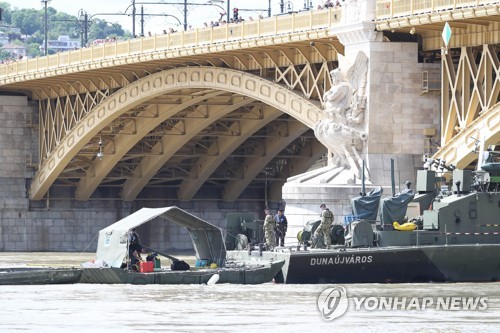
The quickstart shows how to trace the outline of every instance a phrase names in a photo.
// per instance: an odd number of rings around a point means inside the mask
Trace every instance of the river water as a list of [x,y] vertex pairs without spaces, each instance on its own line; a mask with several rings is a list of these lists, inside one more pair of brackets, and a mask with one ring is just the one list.
[[[0,286],[0,332],[207,332],[408,332],[500,332],[500,283],[418,284],[355,284],[343,285],[347,293],[348,307],[343,316],[330,320],[324,320],[318,308],[318,297],[325,289],[339,286],[325,285],[285,285],[269,283],[260,285],[147,285],[143,286],[123,285],[84,285]],[[373,308],[377,299],[393,297],[443,299],[453,297],[482,299],[487,308],[473,311],[451,306],[447,309],[425,308],[401,309]],[[56,267],[78,265],[93,258],[93,254],[57,253],[0,253],[0,266],[32,266],[49,264]],[[364,297],[371,298],[372,302],[355,308]]]

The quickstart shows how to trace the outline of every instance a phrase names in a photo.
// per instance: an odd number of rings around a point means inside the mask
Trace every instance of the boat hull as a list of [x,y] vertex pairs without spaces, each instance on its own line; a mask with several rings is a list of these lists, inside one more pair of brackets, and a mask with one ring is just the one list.
[[117,268],[84,268],[80,283],[119,284],[206,284],[214,274],[220,275],[217,283],[244,284],[259,284],[272,281],[277,274],[281,271],[284,261],[278,261],[268,264],[229,268],[205,269],[200,269],[185,271],[180,271],[164,270],[156,272],[147,273],[133,272]]
[[80,280],[83,269],[76,269],[72,268],[68,269],[56,268],[0,268],[0,285],[32,285],[55,284],[69,284],[76,283]]
[[500,280],[500,245],[476,244],[467,245],[371,248],[298,251],[280,250],[272,252],[264,251],[261,258],[255,250],[251,254],[235,251],[229,251],[228,256],[239,260],[248,261],[268,260],[273,258],[277,260],[285,260],[282,282],[296,284],[351,283],[410,283],[433,282],[475,282],[496,281]]

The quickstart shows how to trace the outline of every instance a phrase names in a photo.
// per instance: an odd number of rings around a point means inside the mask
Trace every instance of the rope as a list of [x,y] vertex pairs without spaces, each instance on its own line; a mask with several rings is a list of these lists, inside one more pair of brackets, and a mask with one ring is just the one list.
[[90,246],[91,245],[92,245],[96,238],[96,236],[97,238],[99,234],[97,233],[88,245],[80,254],[83,254]]
[[459,232],[454,233],[448,232],[450,233],[446,233],[446,235],[500,235],[500,232],[482,232],[484,233],[476,232],[469,232],[457,233]]

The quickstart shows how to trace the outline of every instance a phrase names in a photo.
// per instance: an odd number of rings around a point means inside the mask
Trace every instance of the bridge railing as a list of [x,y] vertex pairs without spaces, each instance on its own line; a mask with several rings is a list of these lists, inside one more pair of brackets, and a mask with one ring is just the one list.
[[377,0],[376,5],[376,16],[377,20],[427,13],[440,10],[451,10],[465,7],[478,6],[488,4],[496,3],[499,1],[489,0]]
[[18,75],[38,71],[52,70],[61,67],[90,63],[99,60],[124,58],[147,53],[161,52],[189,47],[199,46],[252,39],[289,33],[297,33],[305,31],[310,31],[328,28],[341,22],[341,8],[331,8],[327,9],[306,11],[276,16],[269,18],[252,21],[246,21],[235,24],[227,24],[223,26],[179,32],[134,39],[128,41],[108,43],[37,58],[22,60],[0,65],[0,76]]

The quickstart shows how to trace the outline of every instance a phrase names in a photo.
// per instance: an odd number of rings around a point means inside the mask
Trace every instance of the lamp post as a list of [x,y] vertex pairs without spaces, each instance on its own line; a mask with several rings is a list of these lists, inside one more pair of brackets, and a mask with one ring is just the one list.
[[141,6],[141,21],[140,19],[141,27],[141,37],[145,36],[144,35],[144,9],[142,5]]
[[[280,6],[281,14],[283,14],[284,13],[285,5],[287,6],[287,9],[289,13],[294,10],[293,3],[290,1],[286,1],[286,4],[284,0],[281,0],[280,2]],[[311,1],[311,5],[312,7],[312,3]]]
[[88,40],[88,15],[86,11],[82,9],[79,10],[78,16],[81,27],[81,47],[83,47],[87,44]]
[[50,0],[41,0],[41,3],[44,4],[44,36],[45,40],[44,41],[44,55],[47,55],[48,53],[48,2],[49,4]]
[[135,17],[136,13],[135,0],[132,0],[132,35],[134,39],[136,37],[135,30]]

